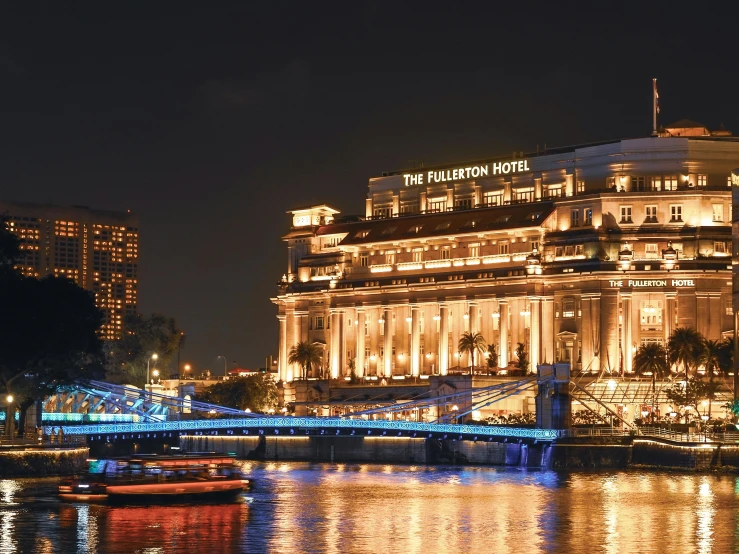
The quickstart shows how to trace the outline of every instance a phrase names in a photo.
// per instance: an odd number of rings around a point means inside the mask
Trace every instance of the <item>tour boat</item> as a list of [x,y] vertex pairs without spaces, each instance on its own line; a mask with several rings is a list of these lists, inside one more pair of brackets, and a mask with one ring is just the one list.
[[111,504],[132,503],[159,503],[193,501],[226,501],[235,499],[250,486],[250,481],[246,479],[232,457],[214,454],[184,454],[180,455],[144,455],[106,460],[90,460],[90,472],[83,478],[75,478],[63,481],[59,486],[59,495],[62,500],[78,502],[106,502]]

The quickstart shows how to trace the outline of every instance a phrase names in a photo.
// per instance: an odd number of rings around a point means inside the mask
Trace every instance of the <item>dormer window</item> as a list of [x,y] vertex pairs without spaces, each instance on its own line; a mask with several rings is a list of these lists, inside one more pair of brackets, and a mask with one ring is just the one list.
[[435,231],[440,231],[448,229],[450,226],[450,222],[447,221],[439,224],[435,227]]
[[410,227],[407,232],[407,234],[419,234],[423,227],[422,225],[416,225],[411,227]]
[[355,232],[354,238],[361,239],[366,238],[369,234],[370,231],[368,230],[363,230],[356,233]]
[[388,236],[395,232],[396,228],[397,227],[385,227],[380,233],[381,236]]

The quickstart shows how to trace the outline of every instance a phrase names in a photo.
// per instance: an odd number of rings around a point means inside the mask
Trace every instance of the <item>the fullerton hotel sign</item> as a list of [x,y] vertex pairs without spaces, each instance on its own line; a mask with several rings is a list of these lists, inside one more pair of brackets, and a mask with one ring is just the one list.
[[461,167],[449,169],[431,170],[424,172],[404,174],[403,177],[405,186],[429,184],[458,181],[500,175],[505,175],[530,171],[528,163],[528,160],[513,160],[511,161]]
[[627,280],[609,280],[609,286],[619,288],[623,287],[634,288],[667,287],[667,286],[676,287],[694,287],[695,285],[693,279],[631,279]]

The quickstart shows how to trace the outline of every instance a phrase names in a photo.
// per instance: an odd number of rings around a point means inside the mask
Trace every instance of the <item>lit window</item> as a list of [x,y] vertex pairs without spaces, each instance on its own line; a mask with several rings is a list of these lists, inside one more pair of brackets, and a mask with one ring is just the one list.
[[678,178],[674,175],[670,176],[665,176],[663,182],[664,186],[664,190],[669,191],[673,191],[677,190]]
[[573,299],[563,300],[562,307],[562,318],[575,318],[575,300]]
[[707,175],[701,174],[697,176],[697,186],[700,187],[706,187],[707,185]]
[[468,247],[468,253],[469,257],[479,257],[480,253],[480,244],[478,243],[471,243]]
[[645,245],[645,257],[648,258],[657,258],[658,256],[658,245],[655,243],[649,243]]
[[586,226],[591,226],[592,224],[593,211],[592,208],[585,208],[584,211],[583,224]]
[[713,221],[716,222],[723,222],[723,204],[714,204],[712,205],[713,217]]
[[504,255],[509,253],[509,243],[506,241],[502,241],[498,243],[498,254]]
[[441,249],[441,259],[443,260],[447,260],[451,258],[451,251],[450,246],[442,246]]

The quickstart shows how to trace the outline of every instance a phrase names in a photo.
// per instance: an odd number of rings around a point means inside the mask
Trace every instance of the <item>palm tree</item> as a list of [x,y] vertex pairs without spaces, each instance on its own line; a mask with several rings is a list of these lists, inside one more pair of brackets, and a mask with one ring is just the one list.
[[491,370],[498,366],[498,356],[495,344],[489,344],[487,348],[487,361],[488,369]]
[[655,377],[663,378],[669,373],[669,369],[667,361],[667,353],[662,344],[655,342],[649,342],[641,345],[635,354],[633,359],[635,372],[642,377],[645,373],[650,373]]
[[321,362],[322,358],[322,348],[318,343],[304,342],[299,342],[290,348],[288,356],[288,363],[300,365],[301,371],[301,378],[306,378],[309,374],[313,365]]
[[724,376],[728,376],[729,373],[733,371],[734,355],[734,340],[732,336],[731,338],[727,338],[720,343],[718,362],[718,369]]
[[702,359],[709,377],[709,382],[712,382],[714,377],[714,371],[719,369],[721,354],[722,344],[719,340],[704,339],[704,345],[703,343],[704,350]]
[[691,366],[697,366],[700,362],[704,351],[703,344],[704,340],[702,336],[695,328],[689,327],[683,327],[675,329],[669,338],[667,346],[668,360],[671,364],[681,365],[685,373],[685,383],[686,387]]
[[471,357],[470,373],[472,374],[475,363],[475,352],[478,351],[482,353],[486,349],[487,345],[485,340],[481,333],[464,332],[459,339],[458,348],[459,352],[468,352]]

